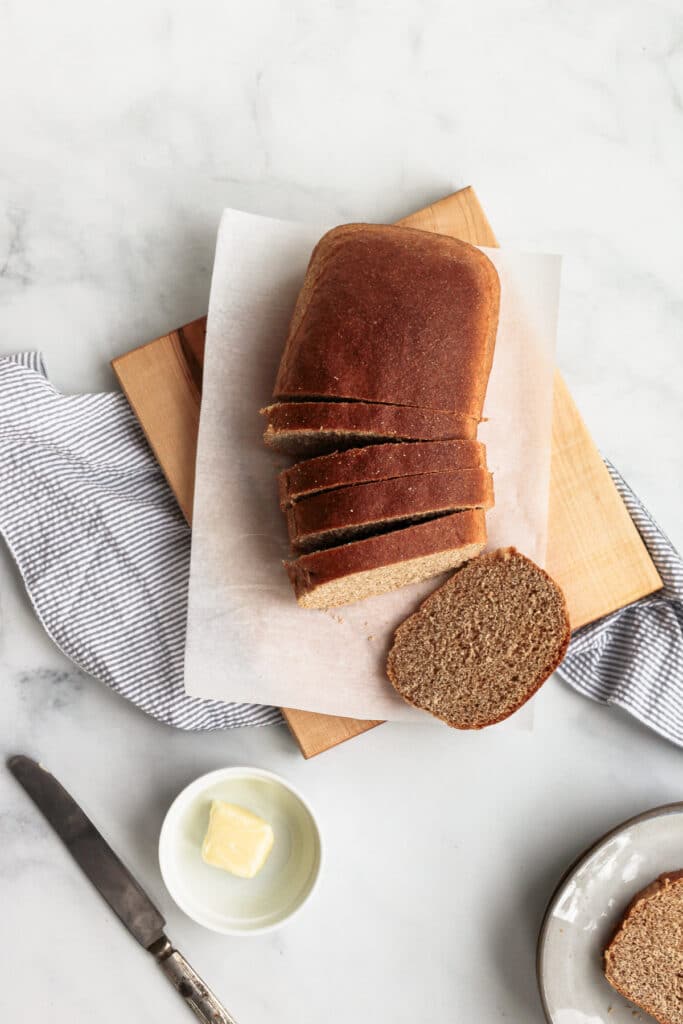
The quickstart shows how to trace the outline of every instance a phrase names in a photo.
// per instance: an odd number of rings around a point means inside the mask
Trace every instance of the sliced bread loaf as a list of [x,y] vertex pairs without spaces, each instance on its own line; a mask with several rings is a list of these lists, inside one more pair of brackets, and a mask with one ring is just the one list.
[[683,1024],[683,871],[679,870],[662,875],[636,895],[626,911],[617,931],[604,953],[605,975],[610,984],[626,998],[641,1008],[661,1024]]
[[562,661],[569,642],[570,628],[565,600],[558,586],[544,571],[512,547],[479,557],[460,568],[397,629],[387,663],[388,677],[404,700],[433,714],[454,728],[478,729],[503,720],[524,704]]
[[476,437],[478,421],[468,416],[409,407],[358,402],[321,402],[286,402],[270,405],[261,411],[269,423],[263,436],[266,445],[279,451],[297,456],[308,456],[385,442],[463,438],[472,439]]
[[485,512],[473,509],[321,551],[303,555],[294,561],[284,563],[301,607],[322,609],[346,605],[420,581],[443,572],[478,554],[486,544]]
[[490,508],[493,504],[493,487],[491,474],[485,469],[471,469],[453,473],[434,473],[376,481],[338,488],[301,499],[286,510],[289,535],[294,551],[311,551],[338,544],[437,516],[472,508]]
[[279,478],[280,505],[283,510],[296,501],[314,494],[353,484],[438,472],[447,472],[486,467],[486,453],[483,443],[472,440],[443,441],[381,444],[333,453],[301,462],[281,472]]
[[356,400],[448,410],[480,419],[493,355],[498,318],[500,287],[497,271],[486,255],[470,244],[445,236],[408,227],[349,223],[330,230],[315,247],[293,315],[273,395],[278,400],[329,398]]

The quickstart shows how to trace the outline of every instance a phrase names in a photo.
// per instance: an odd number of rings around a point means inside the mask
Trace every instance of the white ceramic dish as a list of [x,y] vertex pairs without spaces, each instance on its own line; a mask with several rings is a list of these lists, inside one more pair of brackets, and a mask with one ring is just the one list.
[[[319,875],[322,857],[321,837],[312,810],[304,799],[290,784],[271,772],[250,767],[232,767],[208,773],[187,786],[176,798],[166,814],[159,839],[159,857],[162,876],[171,895],[179,907],[195,921],[214,931],[233,935],[256,934],[276,928],[292,917],[311,895]],[[210,803],[215,798],[242,806],[262,817],[274,827],[275,843],[266,863],[254,879],[242,879],[204,863],[200,850],[208,822]]]
[[[547,1020],[555,1024],[634,1024],[634,1007],[609,986],[602,972],[602,953],[628,904],[637,892],[663,872],[683,868],[683,802],[654,809],[627,821],[600,839],[581,856],[563,877],[549,903],[539,937],[537,966],[540,994]],[[651,1019],[641,1012],[641,1019]]]

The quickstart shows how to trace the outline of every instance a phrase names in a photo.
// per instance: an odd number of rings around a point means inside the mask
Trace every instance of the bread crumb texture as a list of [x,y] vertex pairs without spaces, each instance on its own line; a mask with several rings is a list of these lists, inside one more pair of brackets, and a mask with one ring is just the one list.
[[605,951],[605,974],[611,985],[624,996],[662,1024],[683,1024],[683,871],[676,871],[662,876],[635,897],[628,909],[616,933]]
[[477,557],[460,568],[421,605],[420,609],[398,628],[387,661],[388,676],[398,693],[408,702],[427,711],[457,729],[478,729],[505,719],[527,701],[562,661],[571,635],[566,603],[558,585],[540,568],[512,547]]

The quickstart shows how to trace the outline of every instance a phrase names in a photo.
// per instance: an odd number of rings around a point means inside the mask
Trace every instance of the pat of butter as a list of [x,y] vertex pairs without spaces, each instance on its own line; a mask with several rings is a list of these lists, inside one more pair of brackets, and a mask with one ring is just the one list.
[[252,878],[261,870],[271,851],[274,841],[273,830],[267,822],[244,808],[219,800],[212,800],[208,828],[202,845],[201,854],[205,863],[228,871],[241,878]]

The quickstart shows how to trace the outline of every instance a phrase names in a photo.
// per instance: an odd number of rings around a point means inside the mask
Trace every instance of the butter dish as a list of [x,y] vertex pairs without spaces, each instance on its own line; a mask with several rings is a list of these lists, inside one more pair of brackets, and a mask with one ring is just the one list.
[[[178,906],[196,922],[214,931],[232,935],[257,934],[280,926],[302,907],[313,891],[319,876],[322,858],[321,836],[312,810],[303,797],[284,779],[266,770],[249,767],[228,767],[202,776],[183,789],[170,806],[163,823],[159,841],[159,861],[163,879],[170,894]],[[236,806],[263,820],[272,830],[272,846],[262,867],[254,877],[240,877],[203,860],[202,849],[210,819],[212,804],[217,801]]]

